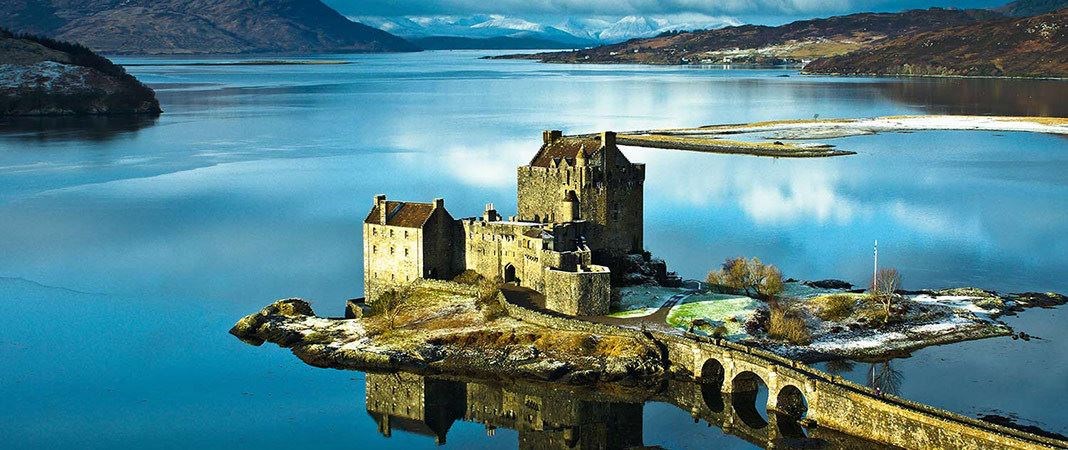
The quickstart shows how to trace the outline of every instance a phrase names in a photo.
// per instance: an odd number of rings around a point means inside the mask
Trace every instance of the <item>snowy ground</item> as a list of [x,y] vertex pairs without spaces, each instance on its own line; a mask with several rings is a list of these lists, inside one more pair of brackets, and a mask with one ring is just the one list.
[[933,130],[1029,132],[1068,135],[1068,121],[1045,118],[949,115],[925,115],[923,116],[895,116],[860,119],[839,119],[784,121],[737,125],[713,126],[702,128],[670,130],[662,130],[670,134],[703,135],[767,132],[783,133],[778,136],[789,136],[793,139],[820,138],[884,132],[907,131],[929,131]]
[[609,316],[620,318],[642,317],[651,314],[661,307],[669,298],[678,294],[687,292],[687,289],[679,288],[670,288],[658,286],[632,286],[621,288],[621,300],[619,305],[615,306]]

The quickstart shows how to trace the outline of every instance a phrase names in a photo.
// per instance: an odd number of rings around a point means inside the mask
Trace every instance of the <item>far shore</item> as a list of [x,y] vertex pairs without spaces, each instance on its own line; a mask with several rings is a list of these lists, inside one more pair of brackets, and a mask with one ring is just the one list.
[[344,65],[351,64],[351,61],[315,60],[252,60],[250,61],[231,61],[209,62],[172,62],[150,63],[129,63],[121,65],[128,67],[153,66],[274,66],[297,65]]

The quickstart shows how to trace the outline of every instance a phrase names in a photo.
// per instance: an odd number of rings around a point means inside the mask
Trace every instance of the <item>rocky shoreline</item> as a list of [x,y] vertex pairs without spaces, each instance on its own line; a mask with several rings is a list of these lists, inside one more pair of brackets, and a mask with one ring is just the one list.
[[654,343],[621,337],[559,331],[536,326],[505,317],[496,318],[478,326],[467,326],[467,319],[481,317],[474,300],[453,299],[458,305],[446,315],[418,321],[418,329],[412,326],[385,331],[380,329],[374,318],[332,319],[317,317],[309,304],[301,299],[280,300],[258,312],[241,319],[229,332],[252,346],[270,342],[291,350],[298,358],[313,366],[357,370],[401,370],[421,374],[451,373],[488,378],[525,379],[579,385],[610,383],[625,385],[653,385],[664,379],[666,372]]

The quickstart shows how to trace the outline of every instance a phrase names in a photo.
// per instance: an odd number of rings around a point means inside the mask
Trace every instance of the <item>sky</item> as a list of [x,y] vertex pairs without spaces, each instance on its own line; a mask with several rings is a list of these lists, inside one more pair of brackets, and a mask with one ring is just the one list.
[[779,24],[797,20],[858,12],[891,11],[931,7],[984,8],[999,6],[1010,0],[757,0],[323,0],[329,5],[349,16],[423,16],[497,14],[535,19],[557,19],[589,17],[619,17],[627,15],[663,15],[694,14],[734,18],[744,23]]

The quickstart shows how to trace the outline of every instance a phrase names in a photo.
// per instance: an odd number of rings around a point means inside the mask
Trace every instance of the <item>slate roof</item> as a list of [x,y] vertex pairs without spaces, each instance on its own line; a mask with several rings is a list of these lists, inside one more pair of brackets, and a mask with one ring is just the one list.
[[581,150],[585,157],[589,157],[601,147],[601,143],[599,138],[593,138],[585,137],[581,138],[573,137],[563,137],[543,146],[535,156],[529,165],[540,167],[551,167],[554,161],[558,164],[566,160],[569,164],[574,165],[575,159]]
[[[386,225],[410,228],[422,228],[424,224],[428,221],[434,210],[433,204],[429,203],[406,202],[394,201],[386,201],[385,205],[387,213],[386,220]],[[375,205],[365,220],[365,223],[374,224],[380,224],[379,219],[380,215],[379,206]]]

